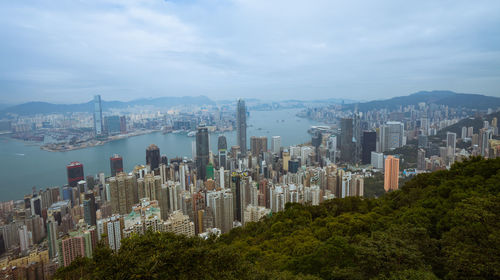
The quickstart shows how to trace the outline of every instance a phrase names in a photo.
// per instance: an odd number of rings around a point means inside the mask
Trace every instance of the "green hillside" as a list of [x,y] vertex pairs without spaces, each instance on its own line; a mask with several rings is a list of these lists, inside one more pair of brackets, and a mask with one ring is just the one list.
[[102,247],[97,250],[93,259],[80,259],[68,267],[58,271],[56,279],[187,279],[500,279],[500,159],[488,160],[475,158],[467,162],[454,164],[451,170],[419,175],[404,185],[401,190],[389,193],[377,199],[350,198],[329,200],[319,206],[287,205],[286,211],[274,214],[258,223],[252,223],[243,228],[236,229],[216,240],[203,240],[167,234],[151,233],[124,240],[118,253],[112,254],[110,250]]
[[491,124],[492,118],[497,118],[497,120],[500,120],[500,112],[495,112],[484,116],[474,117],[463,119],[458,122],[439,131],[436,136],[442,139],[446,139],[446,132],[453,132],[457,134],[457,138],[461,138],[462,127],[474,127],[474,133],[479,133],[479,131],[484,125],[485,120]]

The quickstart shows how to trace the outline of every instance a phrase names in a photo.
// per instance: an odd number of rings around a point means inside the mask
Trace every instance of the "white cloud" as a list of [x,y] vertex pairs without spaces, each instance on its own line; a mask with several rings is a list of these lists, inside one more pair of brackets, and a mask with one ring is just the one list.
[[[71,100],[85,101],[98,91],[106,99],[132,99],[141,96],[182,95],[207,95],[214,98],[232,98],[238,96],[253,96],[263,98],[312,98],[347,97],[365,100],[406,94],[423,89],[451,89],[464,92],[475,92],[499,96],[500,72],[500,18],[498,1],[423,1],[402,3],[398,1],[244,1],[159,1],[34,1],[1,1],[0,6],[0,36],[7,42],[0,44],[0,80],[0,101],[25,101],[30,99],[57,101],[72,96]],[[10,92],[15,92],[17,100],[7,100]]]

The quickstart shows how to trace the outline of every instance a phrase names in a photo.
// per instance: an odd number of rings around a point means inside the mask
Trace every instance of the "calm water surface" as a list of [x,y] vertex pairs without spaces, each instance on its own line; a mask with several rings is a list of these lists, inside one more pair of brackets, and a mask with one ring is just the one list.
[[[45,188],[49,186],[62,186],[67,182],[65,166],[72,161],[83,162],[85,175],[96,174],[103,171],[106,175],[110,175],[109,157],[116,153],[122,155],[126,172],[131,171],[136,164],[145,164],[145,149],[151,144],[156,144],[160,149],[160,154],[166,154],[169,159],[178,156],[192,157],[191,144],[195,137],[189,137],[184,134],[164,134],[158,132],[145,135],[137,136],[106,143],[105,145],[65,152],[50,152],[41,150],[38,145],[11,139],[6,137],[0,137],[0,201],[22,199],[25,194],[30,193],[33,187],[40,188]],[[247,136],[267,136],[269,148],[271,144],[270,137],[277,135],[281,136],[283,147],[303,143],[309,141],[311,137],[307,132],[311,125],[320,125],[320,123],[313,121],[296,117],[297,110],[279,110],[275,111],[251,111],[250,116],[247,120],[249,126],[247,130]],[[236,144],[236,131],[224,133],[229,147]],[[215,153],[217,149],[217,138],[220,134],[210,134],[211,150]]]

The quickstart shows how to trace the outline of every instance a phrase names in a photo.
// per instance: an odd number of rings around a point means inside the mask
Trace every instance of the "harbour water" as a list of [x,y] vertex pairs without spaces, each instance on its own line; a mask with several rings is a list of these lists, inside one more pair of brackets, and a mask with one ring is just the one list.
[[[125,172],[131,171],[135,165],[145,164],[145,149],[151,144],[156,144],[160,149],[160,154],[166,154],[169,159],[178,156],[192,157],[192,143],[196,137],[189,137],[185,134],[164,134],[159,132],[108,142],[104,145],[64,152],[50,152],[41,150],[39,145],[12,139],[4,136],[0,137],[0,201],[23,199],[24,194],[29,194],[34,186],[38,189],[54,186],[63,186],[66,182],[66,165],[72,161],[78,161],[83,163],[85,176],[97,174],[103,171],[108,177],[110,173],[109,158],[114,154],[120,154],[123,158]],[[250,116],[247,120],[248,127],[247,132],[248,137],[253,136],[267,136],[270,149],[271,137],[277,135],[281,136],[282,146],[294,145],[310,141],[311,137],[307,131],[312,125],[321,125],[318,122],[296,117],[297,109],[291,110],[261,111],[251,111]],[[225,135],[229,146],[236,145],[236,131],[220,134],[214,133],[210,135],[210,143],[211,149],[215,154],[217,150],[217,139],[219,135]]]

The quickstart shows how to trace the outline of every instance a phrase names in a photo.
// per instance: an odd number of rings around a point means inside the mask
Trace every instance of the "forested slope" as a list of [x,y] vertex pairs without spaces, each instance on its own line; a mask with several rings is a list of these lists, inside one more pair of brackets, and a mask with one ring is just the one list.
[[288,205],[286,210],[263,220],[234,230],[218,239],[204,240],[163,233],[151,233],[124,240],[120,251],[115,254],[103,247],[98,248],[93,259],[79,259],[69,267],[59,270],[56,277],[60,279],[187,279],[500,279],[500,159],[488,160],[475,158],[467,162],[454,164],[451,170],[418,175],[400,190],[389,193],[377,199],[350,198],[329,200],[318,206]]

